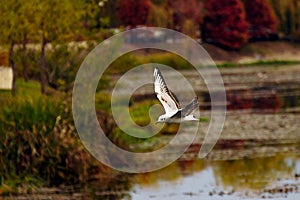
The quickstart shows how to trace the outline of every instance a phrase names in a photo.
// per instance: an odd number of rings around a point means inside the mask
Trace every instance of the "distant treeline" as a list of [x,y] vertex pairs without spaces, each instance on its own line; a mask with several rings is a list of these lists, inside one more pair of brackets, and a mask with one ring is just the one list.
[[[16,76],[16,62],[22,63],[22,76],[26,81],[30,78],[29,67],[36,66],[36,70],[39,74],[41,83],[41,90],[44,94],[47,86],[51,83],[53,78],[61,69],[55,68],[55,71],[49,70],[50,61],[46,49],[47,44],[54,46],[58,44],[63,45],[72,41],[88,41],[92,40],[101,41],[112,35],[116,29],[134,28],[140,26],[153,26],[170,28],[184,33],[194,38],[232,50],[238,50],[247,42],[262,40],[272,40],[283,39],[291,41],[300,41],[300,2],[296,0],[178,0],[31,0],[27,1],[9,0],[2,0],[0,7],[0,44],[3,50],[0,54],[0,65],[8,65],[12,67]],[[28,49],[28,43],[34,43],[38,54],[34,53],[34,57],[30,57],[31,53]],[[68,65],[74,65],[73,59],[69,59]],[[64,57],[69,58],[70,54],[66,53]],[[22,52],[17,55],[17,51]]]
[[249,41],[266,40],[275,40],[279,38],[286,39],[292,41],[300,41],[300,31],[299,27],[300,19],[300,2],[297,0],[283,0],[279,1],[273,0],[184,0],[145,0],[141,1],[123,0],[116,0],[116,18],[115,22],[119,21],[118,25],[123,25],[133,27],[140,25],[157,26],[171,28],[185,33],[193,37],[201,38],[206,42],[210,42],[229,49],[238,49],[245,43]]

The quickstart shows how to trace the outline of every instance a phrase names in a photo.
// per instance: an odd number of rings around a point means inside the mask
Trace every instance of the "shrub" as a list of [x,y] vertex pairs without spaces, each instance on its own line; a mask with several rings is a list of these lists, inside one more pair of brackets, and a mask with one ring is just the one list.
[[119,57],[114,61],[111,64],[107,70],[108,72],[113,74],[116,73],[124,73],[133,68],[141,64],[137,56],[136,56],[131,53],[127,53]]

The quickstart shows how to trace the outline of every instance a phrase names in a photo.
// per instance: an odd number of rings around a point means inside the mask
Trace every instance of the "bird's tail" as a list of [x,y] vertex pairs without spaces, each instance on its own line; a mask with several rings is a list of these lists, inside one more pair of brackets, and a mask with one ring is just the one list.
[[193,112],[193,111],[199,107],[198,97],[195,97],[187,106],[182,109],[181,114],[182,117],[186,116]]

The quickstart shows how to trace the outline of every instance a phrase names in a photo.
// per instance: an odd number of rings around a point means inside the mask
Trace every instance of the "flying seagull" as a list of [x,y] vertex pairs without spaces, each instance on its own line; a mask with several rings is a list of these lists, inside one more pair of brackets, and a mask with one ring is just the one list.
[[195,97],[187,106],[182,109],[179,104],[178,100],[175,94],[172,93],[168,88],[159,69],[155,66],[153,77],[154,75],[154,90],[157,96],[157,97],[163,106],[165,111],[165,114],[161,115],[158,119],[156,123],[179,123],[183,121],[199,121],[199,119],[195,118],[191,113],[199,106],[198,97]]

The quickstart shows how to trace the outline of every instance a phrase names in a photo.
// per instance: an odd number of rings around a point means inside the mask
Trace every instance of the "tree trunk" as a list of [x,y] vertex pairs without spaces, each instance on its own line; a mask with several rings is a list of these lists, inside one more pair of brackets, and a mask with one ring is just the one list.
[[14,41],[11,41],[11,42],[9,50],[9,64],[12,68],[13,74],[12,89],[12,91],[11,91],[13,96],[15,96],[16,92],[16,71],[14,59],[14,45],[15,45]]
[[298,7],[298,0],[293,0],[294,13],[295,17],[295,31],[297,32],[299,29],[300,24],[299,23],[299,15],[298,10],[299,12]]
[[29,80],[28,75],[27,57],[27,33],[25,33],[23,37],[22,48],[22,57],[23,73],[23,77],[26,83]]
[[41,47],[40,62],[39,66],[40,72],[41,93],[44,94],[45,94],[46,87],[47,85],[46,68],[46,56],[45,49],[47,42],[45,37],[43,34],[42,38]]
[[45,94],[47,85],[46,67],[46,54],[45,50],[47,42],[45,36],[43,35],[42,37],[41,50],[40,65],[39,63],[40,72],[41,78],[40,76],[41,86],[41,90],[42,94]]

